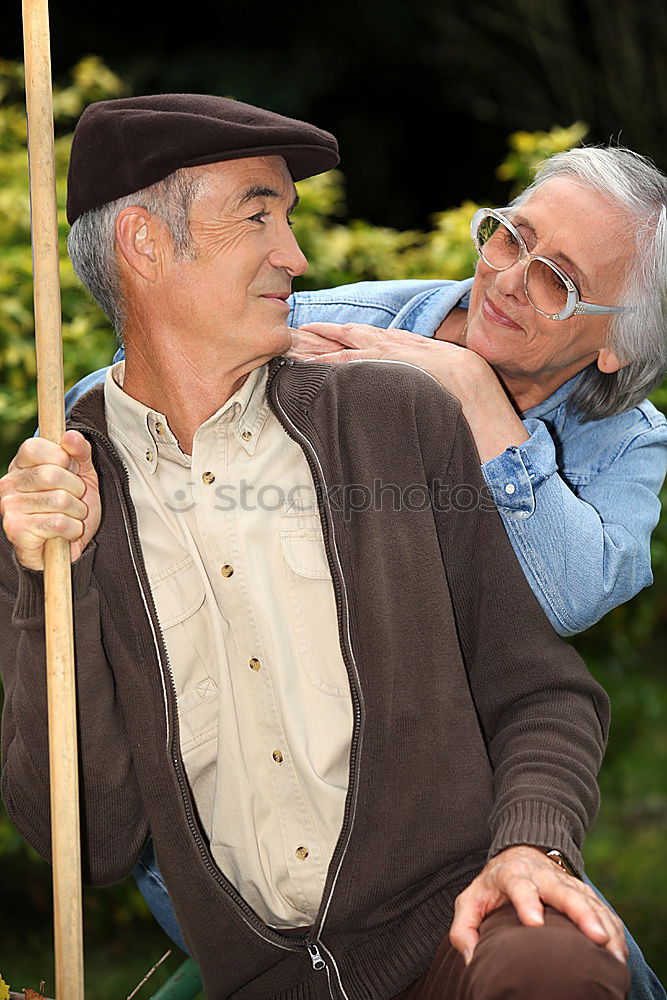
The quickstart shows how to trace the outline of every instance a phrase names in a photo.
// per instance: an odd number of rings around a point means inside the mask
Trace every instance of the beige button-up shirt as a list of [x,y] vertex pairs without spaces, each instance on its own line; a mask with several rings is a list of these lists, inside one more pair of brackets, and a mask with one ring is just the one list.
[[193,795],[213,856],[222,871],[263,920],[277,927],[307,925],[317,914],[327,869],[341,828],[347,787],[353,715],[348,679],[339,644],[336,606],[311,474],[302,450],[283,430],[266,401],[267,366],[254,370],[241,388],[195,432],[191,457],[182,452],[163,415],[146,407],[122,391],[124,362],[110,369],[105,384],[105,405],[110,437],[127,467],[146,566],[176,685],[182,755]]

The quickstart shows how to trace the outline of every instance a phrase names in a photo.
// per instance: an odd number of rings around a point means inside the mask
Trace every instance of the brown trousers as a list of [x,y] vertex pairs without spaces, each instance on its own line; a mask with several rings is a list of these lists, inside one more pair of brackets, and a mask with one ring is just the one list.
[[550,907],[545,907],[545,924],[541,927],[528,927],[520,923],[512,905],[508,904],[490,914],[483,922],[472,962],[466,968],[462,956],[450,945],[448,937],[443,940],[428,971],[395,1000],[599,1000],[625,1000],[630,980],[628,969],[609,952],[586,937],[567,917]]

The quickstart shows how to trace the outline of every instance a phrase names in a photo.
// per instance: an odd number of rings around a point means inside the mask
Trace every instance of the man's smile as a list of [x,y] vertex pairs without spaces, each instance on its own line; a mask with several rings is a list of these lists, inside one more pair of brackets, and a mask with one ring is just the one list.
[[268,301],[273,302],[289,310],[286,300],[292,292],[288,291],[263,293],[260,297]]

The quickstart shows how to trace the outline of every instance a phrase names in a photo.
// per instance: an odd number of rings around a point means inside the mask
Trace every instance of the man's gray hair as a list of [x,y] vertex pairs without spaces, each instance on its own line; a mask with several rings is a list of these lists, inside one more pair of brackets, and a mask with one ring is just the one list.
[[162,180],[131,194],[86,212],[76,219],[68,236],[67,247],[76,274],[109,318],[122,343],[126,304],[121,286],[115,239],[115,225],[118,215],[124,208],[137,205],[158,218],[170,233],[177,259],[191,259],[194,255],[194,246],[189,226],[189,217],[192,204],[202,188],[203,179],[201,174],[191,169],[179,169]]
[[667,371],[667,179],[648,159],[624,147],[584,147],[556,154],[540,165],[533,182],[512,203],[513,207],[521,205],[536,188],[547,181],[559,177],[574,178],[616,203],[630,215],[634,220],[635,256],[614,301],[604,304],[629,306],[633,310],[610,315],[607,345],[627,366],[614,373],[602,373],[594,363],[585,369],[570,399],[586,419],[601,419],[632,408],[661,383]]

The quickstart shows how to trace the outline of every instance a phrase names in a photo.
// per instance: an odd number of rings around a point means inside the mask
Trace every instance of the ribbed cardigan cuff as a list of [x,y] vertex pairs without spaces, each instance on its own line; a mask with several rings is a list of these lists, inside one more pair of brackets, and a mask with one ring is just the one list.
[[[14,555],[14,561],[18,571],[18,590],[13,615],[14,621],[23,624],[42,624],[44,617],[44,584],[42,571],[29,569],[21,565]],[[76,562],[72,564],[72,587],[74,603],[82,599],[90,589],[95,545],[94,541],[89,544]]]
[[583,859],[573,837],[571,820],[551,804],[541,800],[528,800],[509,804],[496,815],[493,825],[493,840],[487,856],[490,859],[506,848],[517,845],[528,845],[550,850],[554,849],[561,852],[578,875],[582,878],[584,870]]

